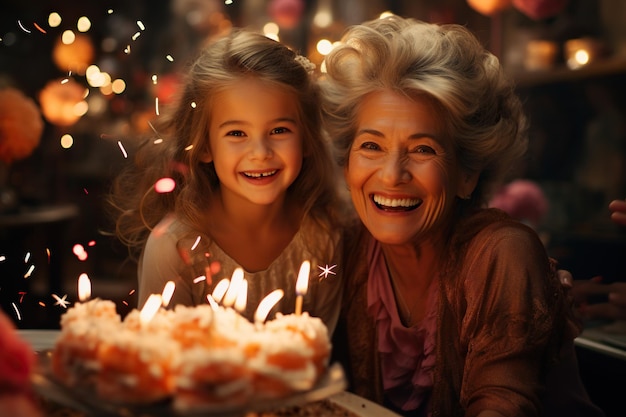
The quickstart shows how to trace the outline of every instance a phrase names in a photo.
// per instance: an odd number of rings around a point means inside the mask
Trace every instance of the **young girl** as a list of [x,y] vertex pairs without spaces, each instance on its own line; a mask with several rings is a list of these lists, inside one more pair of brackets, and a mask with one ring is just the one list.
[[[260,300],[275,289],[284,289],[284,296],[274,311],[293,312],[296,298],[296,278],[303,260],[311,261],[311,273],[303,309],[323,319],[332,331],[338,313],[340,293],[337,245],[339,230],[338,202],[335,169],[326,142],[322,140],[318,88],[310,75],[313,65],[284,45],[260,34],[237,30],[203,50],[190,68],[175,109],[158,129],[158,139],[140,145],[133,168],[116,179],[111,201],[120,213],[116,221],[116,233],[139,257],[138,274],[138,307],[142,306],[150,294],[162,292],[167,281],[174,281],[176,285],[171,304],[197,305],[206,302],[220,278],[230,278],[235,268],[242,267],[249,286],[245,314],[251,320]],[[174,178],[176,187],[170,192],[159,193],[155,185],[160,178]],[[222,266],[219,275],[211,276],[208,263]]]

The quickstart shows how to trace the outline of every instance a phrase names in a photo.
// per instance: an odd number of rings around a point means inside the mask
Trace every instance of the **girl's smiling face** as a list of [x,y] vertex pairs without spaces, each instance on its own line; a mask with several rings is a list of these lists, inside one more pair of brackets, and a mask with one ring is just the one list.
[[282,201],[288,187],[294,182],[301,170],[303,158],[301,131],[297,112],[298,104],[294,94],[253,78],[241,80],[216,94],[212,99],[211,113],[209,129],[209,153],[203,158],[204,162],[213,162],[221,185],[222,198],[234,198],[243,202],[264,205]]
[[416,239],[435,238],[443,230],[442,226],[451,219],[452,210],[456,196],[465,196],[471,192],[474,183],[458,169],[451,141],[443,137],[441,116],[426,98],[411,99],[403,95],[389,91],[380,91],[366,96],[362,102],[358,113],[356,134],[350,150],[345,175],[355,207],[362,221],[376,239],[386,244],[406,244]]

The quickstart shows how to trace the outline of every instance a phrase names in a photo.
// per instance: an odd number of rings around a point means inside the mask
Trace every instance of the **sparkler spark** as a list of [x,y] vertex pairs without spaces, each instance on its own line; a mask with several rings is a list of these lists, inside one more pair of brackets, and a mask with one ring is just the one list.
[[196,284],[203,281],[206,281],[206,276],[204,275],[202,275],[197,277],[193,280],[194,285],[195,284]]
[[33,24],[41,33],[45,34],[48,33],[35,22]]
[[34,272],[35,266],[33,265],[32,264],[24,275],[24,276],[25,279],[29,278],[32,274],[33,270]]
[[15,303],[12,302],[11,304],[16,313],[18,320],[21,320],[21,315],[19,311],[19,310],[15,304]]
[[320,277],[320,281],[325,278],[329,278],[328,277],[329,274],[336,275],[336,274],[337,273],[332,270],[338,265],[334,265],[330,266],[326,264],[324,267],[318,265],[318,267],[321,271],[318,277]]
[[66,293],[62,298],[55,294],[52,294],[52,296],[56,301],[55,305],[58,305],[64,308],[68,308],[66,307],[71,303],[65,299],[68,297]]
[[117,142],[119,147],[121,150],[125,159],[126,157],[127,159],[128,155],[121,141],[118,140]]
[[29,34],[31,33],[31,31],[25,28],[20,20],[17,20],[18,26],[25,32]]

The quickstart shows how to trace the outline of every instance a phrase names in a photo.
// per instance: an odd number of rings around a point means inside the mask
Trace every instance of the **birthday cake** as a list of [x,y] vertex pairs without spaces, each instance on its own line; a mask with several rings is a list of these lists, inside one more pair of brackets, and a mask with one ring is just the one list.
[[136,404],[150,404],[165,400],[171,401],[176,408],[212,405],[230,405],[245,404],[259,400],[283,398],[292,394],[310,390],[327,370],[330,352],[330,343],[327,329],[321,320],[306,313],[285,315],[277,314],[273,320],[252,323],[232,308],[207,304],[194,307],[178,306],[168,310],[160,308],[147,320],[142,315],[143,311],[133,310],[122,319],[116,312],[113,302],[98,299],[74,304],[61,318],[61,332],[52,351],[51,368],[54,378],[67,387],[95,392],[98,397],[112,402]]

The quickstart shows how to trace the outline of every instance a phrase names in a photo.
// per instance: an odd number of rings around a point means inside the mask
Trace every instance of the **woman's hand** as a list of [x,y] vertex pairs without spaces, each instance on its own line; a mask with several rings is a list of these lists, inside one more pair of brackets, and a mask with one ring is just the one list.
[[611,212],[611,220],[615,223],[621,225],[626,226],[626,200],[613,200],[609,205],[609,209]]
[[572,280],[572,286],[571,293],[574,298],[575,305],[579,310],[583,317],[587,319],[626,320],[626,282],[617,282],[609,284],[605,284],[601,283],[601,277],[595,277],[590,280]]

